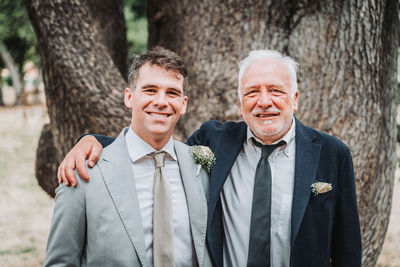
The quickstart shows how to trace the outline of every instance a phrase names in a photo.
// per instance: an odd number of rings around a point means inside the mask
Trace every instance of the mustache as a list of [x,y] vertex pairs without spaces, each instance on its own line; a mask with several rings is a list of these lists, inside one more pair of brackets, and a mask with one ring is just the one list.
[[260,113],[276,113],[280,114],[280,110],[275,108],[270,108],[264,109],[260,108],[256,108],[251,111],[251,115],[256,115]]

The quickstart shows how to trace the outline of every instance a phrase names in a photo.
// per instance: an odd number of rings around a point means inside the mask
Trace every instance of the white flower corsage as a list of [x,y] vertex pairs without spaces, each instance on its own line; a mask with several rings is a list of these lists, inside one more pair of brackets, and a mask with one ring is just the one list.
[[314,195],[314,196],[328,192],[332,190],[332,183],[318,182],[317,181],[311,185],[311,191]]
[[215,163],[216,160],[214,154],[209,147],[205,146],[199,146],[195,145],[197,146],[192,146],[192,153],[195,161],[198,166],[196,174],[198,177],[201,167],[205,168],[210,174],[211,168]]

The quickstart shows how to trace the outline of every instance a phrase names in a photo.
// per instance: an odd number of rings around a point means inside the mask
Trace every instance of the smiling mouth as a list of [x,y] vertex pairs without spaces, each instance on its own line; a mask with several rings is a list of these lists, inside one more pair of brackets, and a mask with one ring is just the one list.
[[147,114],[153,117],[158,118],[166,118],[172,115],[170,114],[164,113],[148,112],[147,113]]
[[276,113],[272,113],[274,114],[256,114],[255,116],[258,118],[272,118],[280,115]]

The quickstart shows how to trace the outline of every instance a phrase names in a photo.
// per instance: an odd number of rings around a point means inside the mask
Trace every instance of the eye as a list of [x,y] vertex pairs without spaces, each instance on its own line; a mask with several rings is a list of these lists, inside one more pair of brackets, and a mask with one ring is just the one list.
[[249,97],[256,96],[258,94],[259,90],[257,89],[251,89],[247,91],[244,95]]
[[174,91],[168,91],[168,94],[174,96],[179,96],[180,94],[178,92]]
[[156,90],[153,88],[147,88],[143,90],[145,92],[151,94],[156,93]]
[[275,95],[280,95],[284,93],[281,89],[277,88],[272,88],[271,87],[270,92]]
[[171,97],[178,97],[182,95],[182,92],[180,90],[176,89],[171,89],[167,91],[167,94]]

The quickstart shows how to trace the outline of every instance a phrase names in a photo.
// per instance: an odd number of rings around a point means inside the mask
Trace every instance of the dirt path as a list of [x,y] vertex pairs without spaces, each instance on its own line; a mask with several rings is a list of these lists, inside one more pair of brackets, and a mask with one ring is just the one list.
[[[0,266],[41,266],[45,257],[45,248],[54,205],[53,201],[37,184],[34,174],[34,169],[36,148],[42,125],[48,121],[45,108],[40,106],[22,108],[0,108],[0,135],[1,139],[0,146]],[[400,267],[400,173],[397,169],[392,210],[388,233],[381,255],[378,261],[377,267]]]
[[45,249],[53,208],[53,201],[37,184],[34,174],[34,168],[37,144],[42,125],[48,120],[45,108],[38,106],[26,108],[0,108],[0,134],[1,138],[0,147],[0,260],[0,266],[41,266],[45,255]]

